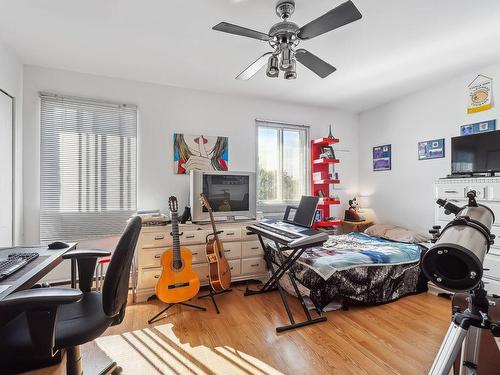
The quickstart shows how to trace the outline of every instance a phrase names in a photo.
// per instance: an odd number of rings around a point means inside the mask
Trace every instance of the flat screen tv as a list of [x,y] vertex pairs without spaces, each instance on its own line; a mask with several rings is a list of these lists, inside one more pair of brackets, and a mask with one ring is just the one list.
[[452,153],[452,174],[469,174],[491,172],[500,172],[500,130],[496,131],[482,133],[465,136],[455,137],[451,139]]
[[215,217],[224,218],[247,218],[252,219],[256,217],[256,186],[255,173],[251,172],[205,171],[192,171],[190,175],[190,198],[192,221],[196,222],[209,220],[209,215],[207,209],[201,205],[199,198],[201,193],[205,194],[212,208]]

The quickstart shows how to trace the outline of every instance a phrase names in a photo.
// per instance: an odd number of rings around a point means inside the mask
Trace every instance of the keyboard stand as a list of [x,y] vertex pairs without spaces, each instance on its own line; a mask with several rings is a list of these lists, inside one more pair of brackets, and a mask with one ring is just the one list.
[[[272,273],[270,278],[260,290],[251,290],[247,287],[244,296],[248,296],[260,294],[278,290],[289,319],[291,324],[276,327],[276,332],[281,332],[322,322],[327,320],[326,316],[321,316],[321,312],[315,305],[318,318],[313,318],[310,313],[296,283],[295,277],[291,269],[293,265],[308,248],[323,244],[323,241],[316,244],[309,244],[305,246],[293,248],[285,247],[271,237],[265,236],[275,243],[277,255],[281,264],[275,269],[271,253],[272,249],[268,248],[265,244],[260,233],[257,233],[260,242],[265,254],[264,255],[268,267]],[[279,282],[286,273],[288,276],[307,319],[300,322],[296,322],[287,300],[285,293]],[[287,257],[283,253],[284,250],[291,250],[291,252]]]

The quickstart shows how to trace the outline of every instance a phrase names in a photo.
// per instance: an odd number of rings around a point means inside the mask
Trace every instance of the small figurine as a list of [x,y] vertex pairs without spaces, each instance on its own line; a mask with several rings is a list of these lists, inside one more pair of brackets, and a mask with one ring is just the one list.
[[344,221],[357,222],[364,221],[365,219],[359,212],[359,205],[357,202],[356,197],[352,198],[354,199],[349,200],[349,209],[345,210],[345,214]]

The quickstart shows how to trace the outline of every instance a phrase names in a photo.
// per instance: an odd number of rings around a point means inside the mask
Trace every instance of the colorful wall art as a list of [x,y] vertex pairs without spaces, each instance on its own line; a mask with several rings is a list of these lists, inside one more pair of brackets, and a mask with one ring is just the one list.
[[441,158],[445,158],[445,139],[444,138],[440,139],[433,140],[420,142],[418,144],[418,156],[419,160],[424,160]]
[[191,135],[176,133],[174,135],[174,173],[179,174],[189,174],[190,170],[213,171],[228,171],[228,138],[219,136]]
[[391,144],[373,147],[373,171],[380,171],[391,170]]

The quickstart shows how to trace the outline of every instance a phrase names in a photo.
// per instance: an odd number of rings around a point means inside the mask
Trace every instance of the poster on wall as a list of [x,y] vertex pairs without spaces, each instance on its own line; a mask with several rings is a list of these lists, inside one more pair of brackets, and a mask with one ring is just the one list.
[[445,139],[444,138],[440,139],[433,140],[420,142],[418,144],[418,159],[423,160],[443,158],[445,157]]
[[228,171],[228,138],[219,136],[193,135],[178,133],[174,133],[174,174],[189,174],[190,170],[213,171]]
[[460,135],[463,136],[496,130],[496,120],[490,120],[488,121],[466,125],[462,125],[460,128]]
[[382,171],[391,170],[391,145],[384,145],[380,146],[373,147],[373,171]]
[[489,77],[483,75],[479,75],[468,85],[468,114],[475,113],[491,109],[493,101],[492,98],[492,83],[493,79]]

